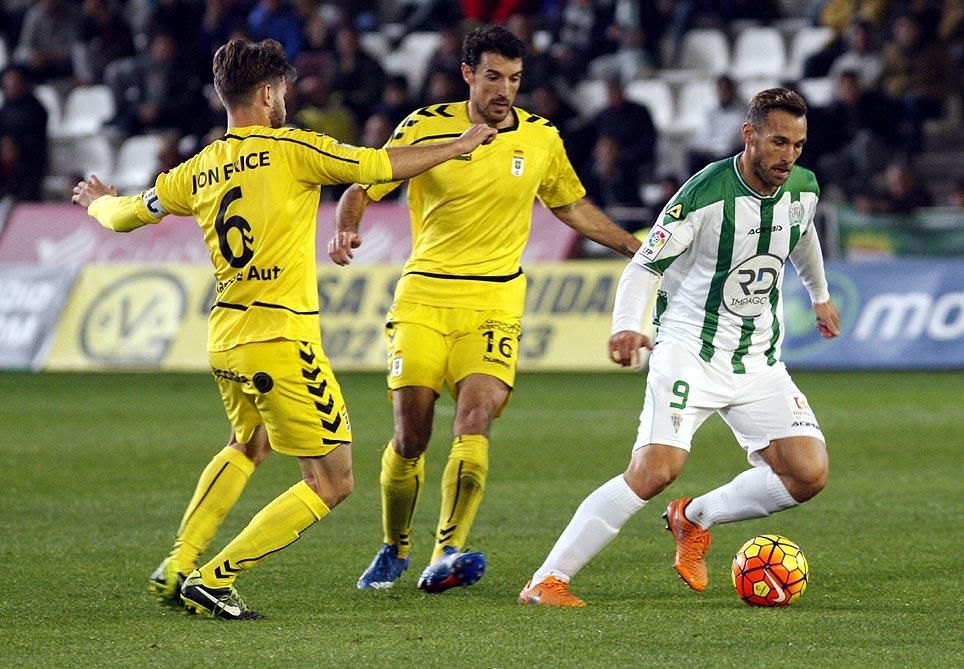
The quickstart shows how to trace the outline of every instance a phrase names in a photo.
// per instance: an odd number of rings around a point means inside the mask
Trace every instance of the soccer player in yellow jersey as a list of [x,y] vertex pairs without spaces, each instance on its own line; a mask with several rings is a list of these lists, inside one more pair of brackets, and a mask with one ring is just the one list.
[[[464,40],[461,73],[469,88],[469,100],[419,108],[400,124],[387,146],[428,145],[456,136],[476,122],[498,129],[497,139],[469,155],[434,168],[410,180],[408,195],[414,246],[397,287],[386,327],[389,359],[388,381],[393,403],[394,433],[382,456],[381,468],[384,544],[356,584],[359,589],[389,589],[408,566],[414,510],[424,485],[424,453],[432,431],[434,404],[445,384],[457,399],[454,439],[442,480],[442,499],[434,550],[417,586],[426,593],[474,584],[482,575],[486,564],[483,553],[465,551],[467,537],[483,495],[488,471],[488,430],[510,395],[515,375],[526,284],[520,261],[529,234],[532,206],[537,197],[562,221],[582,234],[631,257],[640,244],[584,198],[585,191],[568,159],[557,129],[548,120],[512,106],[522,78],[525,45],[503,27],[489,26],[473,30]],[[366,207],[400,185],[397,181],[381,185],[352,185],[341,198],[336,215],[336,233],[327,250],[334,262],[346,266],[362,241],[357,229]]]
[[[104,226],[122,232],[160,222],[167,213],[195,218],[202,230],[215,271],[216,297],[210,314],[208,339],[209,361],[233,430],[229,443],[205,468],[181,522],[171,553],[150,577],[150,588],[165,601],[180,601],[191,610],[231,620],[262,617],[247,607],[233,588],[238,575],[290,544],[348,495],[353,487],[351,464],[351,428],[341,391],[321,347],[314,238],[321,185],[361,181],[380,182],[411,177],[446,160],[468,154],[495,135],[495,130],[479,123],[441,143],[411,148],[365,149],[341,145],[327,136],[282,127],[286,117],[284,94],[294,72],[277,41],[253,43],[239,38],[222,46],[214,56],[214,83],[228,113],[228,133],[187,161],[158,177],[155,186],[137,196],[117,197],[116,190],[91,177],[75,186],[73,200]],[[198,558],[241,493],[250,475],[272,450],[298,458],[303,479],[258,512],[243,531],[210,561],[198,567]]]

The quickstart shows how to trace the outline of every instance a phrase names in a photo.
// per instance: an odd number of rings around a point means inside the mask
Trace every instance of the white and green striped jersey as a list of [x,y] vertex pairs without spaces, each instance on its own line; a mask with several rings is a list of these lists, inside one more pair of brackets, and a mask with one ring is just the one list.
[[656,342],[670,339],[695,346],[704,362],[727,366],[737,374],[777,362],[783,337],[781,292],[784,264],[802,236],[816,233],[812,224],[820,191],[813,172],[795,165],[785,183],[770,197],[753,192],[739,173],[737,156],[710,164],[687,181],[665,207],[658,222],[632,261],[663,276],[655,307]]

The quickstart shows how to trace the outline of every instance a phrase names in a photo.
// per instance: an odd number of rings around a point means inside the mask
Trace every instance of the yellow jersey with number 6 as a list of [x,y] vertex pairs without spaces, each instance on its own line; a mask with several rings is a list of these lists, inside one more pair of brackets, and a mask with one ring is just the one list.
[[252,126],[233,129],[186,162],[158,176],[155,187],[144,193],[143,200],[154,223],[168,213],[194,217],[200,226],[215,269],[215,300],[209,319],[208,350],[226,350],[242,343],[282,339],[320,343],[315,234],[321,185],[358,182],[377,182],[391,179],[392,169],[386,150],[345,146],[325,135],[294,129]]
[[[409,180],[408,200],[414,246],[396,290],[395,299],[437,306],[476,309],[503,309],[521,314],[525,293],[525,280],[520,267],[522,254],[529,237],[533,203],[538,197],[548,209],[572,204],[586,193],[568,158],[559,132],[548,120],[519,108],[512,108],[513,125],[500,130],[492,144],[480,146],[470,154],[442,163]],[[414,111],[399,125],[387,146],[415,145],[448,140],[458,136],[470,126],[467,102],[436,104]],[[400,184],[396,182],[366,187],[369,197],[377,201]]]

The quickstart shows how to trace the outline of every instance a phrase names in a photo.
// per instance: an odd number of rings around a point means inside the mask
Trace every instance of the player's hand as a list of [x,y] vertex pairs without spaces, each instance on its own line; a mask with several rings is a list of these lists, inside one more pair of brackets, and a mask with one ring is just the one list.
[[95,200],[103,195],[108,195],[117,196],[117,191],[116,187],[107,185],[100,181],[95,175],[91,175],[90,180],[83,180],[77,183],[73,189],[72,202],[86,208]]
[[484,124],[474,124],[464,132],[460,136],[456,141],[460,143],[462,154],[470,153],[480,145],[492,143],[498,133],[496,129]]
[[641,368],[641,358],[640,351],[644,348],[652,350],[653,345],[648,337],[638,332],[627,330],[622,330],[609,337],[608,348],[610,360],[624,367]]
[[356,232],[346,232],[337,232],[333,238],[329,241],[327,249],[329,256],[335,264],[342,266],[346,266],[350,264],[353,258],[353,249],[358,248],[362,243],[362,237]]
[[823,303],[813,304],[813,309],[816,316],[816,327],[821,336],[825,338],[834,338],[840,334],[840,319],[838,311],[832,301],[829,300]]

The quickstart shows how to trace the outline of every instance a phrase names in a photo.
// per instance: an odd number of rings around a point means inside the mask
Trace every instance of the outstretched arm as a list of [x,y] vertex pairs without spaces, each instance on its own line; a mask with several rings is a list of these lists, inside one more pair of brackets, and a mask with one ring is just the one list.
[[[116,187],[104,184],[93,174],[90,179],[78,182],[73,189],[72,202],[86,208],[89,215],[96,219],[103,227],[119,232],[128,232],[153,222],[159,221],[167,212],[160,209],[152,189],[138,195],[118,197]],[[155,209],[149,208],[153,202]]]
[[361,219],[371,200],[364,188],[357,184],[353,184],[343,193],[336,207],[335,220],[335,236],[329,241],[327,249],[329,256],[335,264],[343,266],[350,264],[353,258],[353,250],[361,245],[362,239],[358,232]]
[[392,167],[392,181],[399,181],[415,176],[445,161],[473,151],[480,145],[491,143],[497,135],[497,130],[484,124],[477,124],[470,127],[456,139],[448,141],[415,146],[388,147],[387,150]]
[[626,231],[621,228],[586,198],[582,198],[573,203],[552,209],[553,214],[567,225],[586,237],[610,248],[628,257],[632,257],[640,245],[640,241]]

